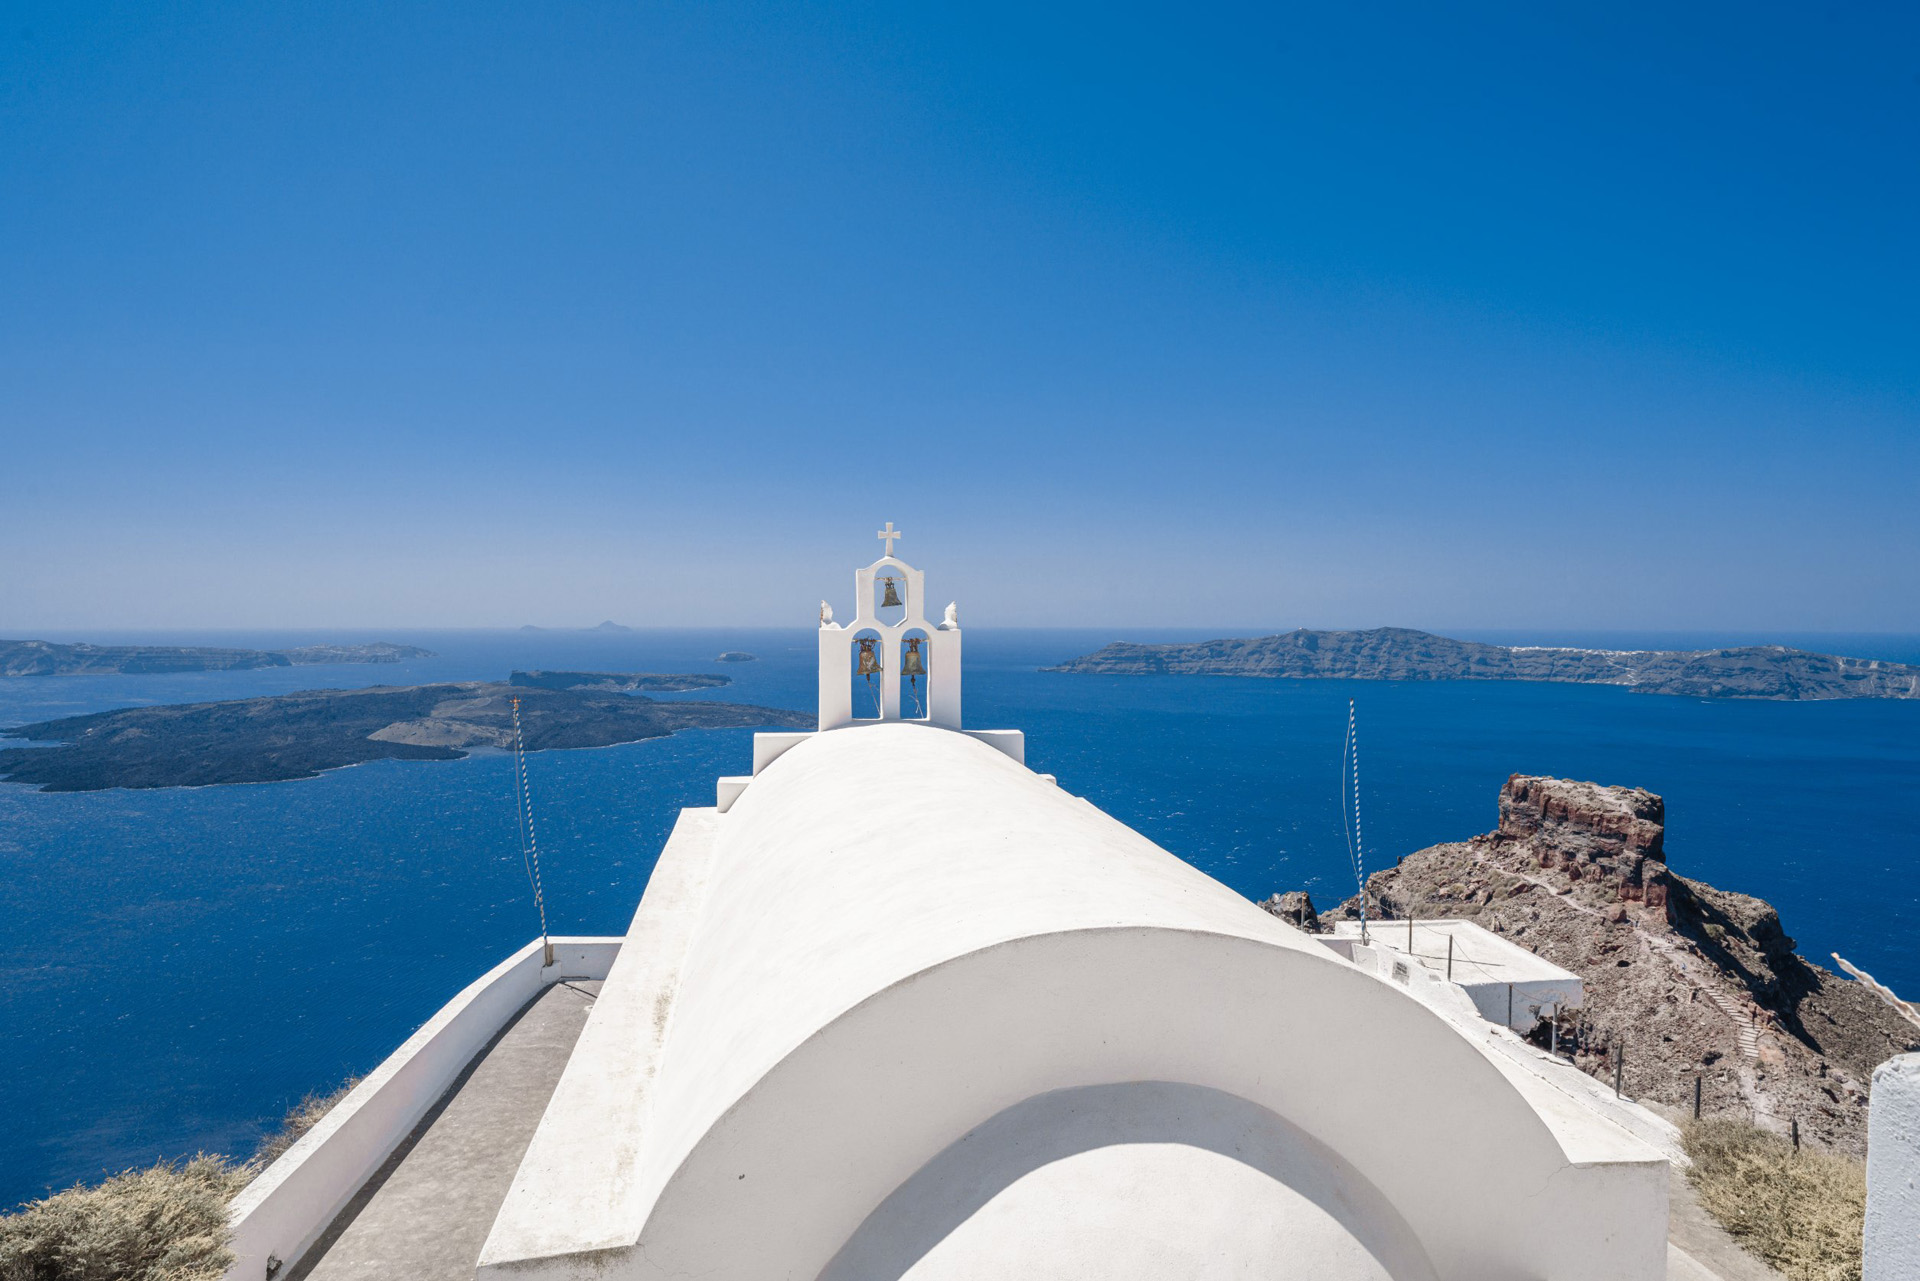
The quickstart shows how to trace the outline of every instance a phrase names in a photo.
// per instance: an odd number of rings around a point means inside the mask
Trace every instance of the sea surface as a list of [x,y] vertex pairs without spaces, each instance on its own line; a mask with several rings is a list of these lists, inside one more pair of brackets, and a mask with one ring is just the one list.
[[[0,783],[0,1206],[163,1156],[249,1150],[267,1126],[301,1096],[370,1069],[461,987],[538,932],[516,828],[510,757],[492,752],[453,762],[376,762],[293,783],[52,795]],[[1498,787],[1514,771],[1649,787],[1667,798],[1669,862],[1678,872],[1773,901],[1804,955],[1824,963],[1835,949],[1903,992],[1920,995],[1920,702],[1736,702],[1636,695],[1619,688],[1530,684],[1067,676],[1037,670],[1112,640],[1200,639],[1210,633],[968,630],[964,709],[970,726],[1025,729],[1030,764],[1249,897],[1300,887],[1328,906],[1355,890],[1337,796],[1348,699],[1358,704],[1367,867],[1494,827]],[[814,700],[815,645],[810,631],[678,630],[629,633],[511,632],[46,637],[259,647],[382,639],[425,646],[441,656],[413,663],[151,676],[27,678],[0,681],[0,727],[123,706],[256,696],[309,688],[504,678],[513,668],[725,672],[735,683],[705,696],[810,711]],[[528,758],[554,933],[623,934],[679,807],[712,804],[715,777],[748,771],[751,730],[723,730]],[[1751,636],[1471,633],[1472,639],[1627,648],[1756,642]],[[1920,636],[1764,637],[1829,652],[1920,662]],[[715,666],[722,650],[750,651],[759,661]]]

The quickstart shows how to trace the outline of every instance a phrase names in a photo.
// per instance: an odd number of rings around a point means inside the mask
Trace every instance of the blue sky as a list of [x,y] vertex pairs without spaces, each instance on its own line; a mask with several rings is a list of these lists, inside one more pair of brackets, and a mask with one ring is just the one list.
[[1920,631],[1920,166],[1920,20],[1899,6],[1530,6],[342,5],[8,5],[0,15],[0,635],[66,628],[805,623],[820,595],[843,597],[885,519],[971,624]]

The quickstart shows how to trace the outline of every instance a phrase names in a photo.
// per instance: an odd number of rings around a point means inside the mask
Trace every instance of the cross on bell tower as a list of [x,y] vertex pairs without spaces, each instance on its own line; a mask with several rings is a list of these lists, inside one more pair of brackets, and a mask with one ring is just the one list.
[[884,530],[876,532],[876,537],[886,543],[885,557],[893,557],[893,542],[903,537],[903,533],[894,529],[892,522],[888,521]]

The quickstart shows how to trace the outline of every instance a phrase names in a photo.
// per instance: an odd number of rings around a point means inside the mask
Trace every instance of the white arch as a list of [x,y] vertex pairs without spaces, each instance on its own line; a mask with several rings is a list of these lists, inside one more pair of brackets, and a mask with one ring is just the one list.
[[1302,1281],[1432,1281],[1434,1273],[1412,1232],[1381,1195],[1333,1151],[1264,1108],[1219,1091],[1152,1080],[1052,1091],[1011,1106],[965,1134],[904,1182],[864,1220],[821,1274],[821,1281],[970,1281],[977,1277],[1016,1276],[1028,1280],[1163,1278],[1204,1270],[1208,1275],[1298,1278]]
[[[1427,1258],[1439,1276],[1497,1278],[1551,1275],[1609,1281],[1659,1276],[1664,1263],[1665,1185],[1611,1190],[1579,1167],[1515,1085],[1432,1011],[1340,960],[1234,936],[1134,927],[1019,938],[916,974],[847,1012],[770,1069],[701,1134],[661,1188],[637,1245],[635,1278],[698,1274],[738,1278],[810,1276],[827,1267],[874,1211],[940,1153],[998,1113],[1050,1092],[1150,1080],[1210,1090],[1259,1106],[1339,1158],[1326,1177],[1345,1172],[1378,1195],[1365,1229],[1391,1239],[1402,1222],[1414,1240],[1386,1275],[1416,1281]],[[1618,1230],[1623,1220],[1655,1225],[1639,1242]],[[1551,1233],[1530,1232],[1512,1216],[1524,1205],[1524,1221],[1552,1225]]]

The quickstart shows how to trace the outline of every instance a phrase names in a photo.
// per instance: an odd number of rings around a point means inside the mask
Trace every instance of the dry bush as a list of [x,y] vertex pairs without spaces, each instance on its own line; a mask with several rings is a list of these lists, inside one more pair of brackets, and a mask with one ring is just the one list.
[[248,1163],[257,1170],[263,1169],[283,1154],[326,1115],[363,1078],[354,1076],[327,1094],[308,1094],[285,1114],[278,1130],[264,1138]]
[[233,1257],[228,1247],[227,1203],[251,1177],[218,1157],[201,1155],[183,1163],[162,1162],[144,1170],[129,1170],[92,1187],[79,1186],[27,1204],[17,1213],[0,1217],[0,1281],[218,1281]]
[[0,1214],[0,1281],[218,1281],[232,1261],[227,1205],[249,1181],[323,1118],[360,1078],[354,1078],[327,1095],[309,1095],[287,1113],[279,1129],[265,1138],[252,1158],[242,1164],[205,1153],[185,1162],[166,1162],[113,1176],[94,1187],[78,1186],[31,1203],[10,1214]]
[[1796,1281],[1860,1281],[1866,1189],[1864,1166],[1838,1154],[1797,1150],[1785,1139],[1740,1120],[1709,1119],[1689,1123],[1683,1132],[1686,1150],[1693,1163],[1688,1175],[1705,1207],[1740,1243]]

